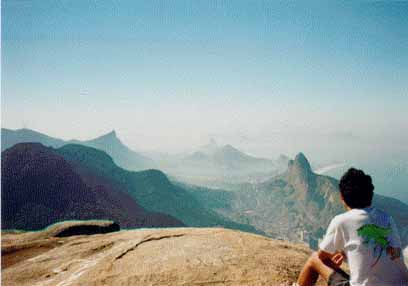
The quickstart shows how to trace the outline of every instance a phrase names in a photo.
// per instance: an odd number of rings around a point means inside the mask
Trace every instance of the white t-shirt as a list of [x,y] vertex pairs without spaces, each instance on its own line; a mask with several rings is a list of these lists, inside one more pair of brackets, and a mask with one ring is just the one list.
[[321,250],[331,253],[338,251],[343,251],[346,255],[350,270],[350,284],[353,286],[408,286],[408,281],[405,275],[401,272],[401,268],[398,264],[396,260],[391,260],[390,256],[387,252],[387,248],[391,247],[396,248],[401,248],[401,244],[397,229],[392,217],[384,212],[373,207],[369,207],[364,209],[353,209],[334,217],[329,226],[326,235],[319,246]]

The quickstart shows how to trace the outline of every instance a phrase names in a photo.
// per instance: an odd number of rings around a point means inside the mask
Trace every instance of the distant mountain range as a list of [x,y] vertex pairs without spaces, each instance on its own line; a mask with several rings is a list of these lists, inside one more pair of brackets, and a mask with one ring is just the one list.
[[286,157],[282,155],[277,160],[273,160],[251,156],[228,144],[220,146],[212,139],[209,144],[203,146],[193,153],[183,156],[179,156],[171,158],[167,157],[163,160],[158,159],[159,166],[177,179],[188,183],[202,185],[210,187],[225,187],[231,184],[253,181],[260,181],[264,180],[285,170],[287,164]]
[[[263,183],[248,184],[242,184],[234,191],[208,190],[204,188],[196,188],[193,194],[199,200],[205,202],[211,202],[209,206],[221,214],[237,221],[251,225],[273,237],[296,241],[305,240],[306,237],[318,239],[322,237],[331,219],[336,215],[345,211],[339,200],[338,180],[330,177],[316,174],[312,171],[309,163],[304,154],[299,153],[294,160],[289,161],[287,171]],[[397,223],[404,245],[408,245],[408,205],[395,199],[375,194],[373,205],[384,210],[393,216]]]
[[94,139],[85,141],[73,140],[65,141],[61,139],[51,137],[41,133],[28,129],[23,129],[13,130],[2,128],[1,141],[2,139],[2,151],[18,143],[36,142],[51,147],[58,148],[67,144],[79,144],[95,148],[103,151],[112,157],[115,163],[122,168],[133,171],[139,171],[153,168],[162,170],[178,180],[186,181],[190,183],[214,187],[224,187],[231,183],[240,183],[250,181],[261,181],[279,173],[284,171],[287,164],[287,157],[281,155],[276,161],[252,156],[245,153],[230,145],[219,146],[213,139],[208,144],[191,154],[180,156],[174,156],[170,155],[164,156],[156,156],[152,159],[144,155],[140,152],[136,152],[127,147],[117,136],[116,132],[114,131]]
[[51,147],[58,148],[68,143],[61,139],[55,138],[39,132],[33,130],[27,129],[21,129],[13,130],[5,128],[1,128],[1,149],[2,153],[5,149],[7,149],[19,143],[40,143],[45,146]]
[[56,149],[44,146],[38,143],[20,143],[2,152],[2,228],[38,229],[55,222],[68,219],[107,219],[116,221],[123,227],[178,226],[182,225],[193,226],[221,226],[259,233],[255,228],[229,220],[202,205],[191,194],[181,187],[173,185],[162,172],[155,170],[136,172],[128,171],[117,166],[110,157],[104,152],[91,147],[75,144],[69,144]]
[[115,130],[109,133],[91,140],[84,141],[74,140],[65,141],[61,139],[51,137],[47,135],[28,129],[23,129],[13,130],[2,128],[1,131],[1,135],[2,151],[18,143],[24,143],[33,142],[40,143],[46,146],[57,148],[67,144],[79,144],[96,148],[105,152],[112,157],[116,164],[123,168],[130,170],[142,170],[155,167],[153,160],[130,149],[120,141],[116,134]]
[[258,158],[248,155],[242,152],[233,146],[228,144],[220,147],[216,147],[210,152],[198,151],[184,158],[185,162],[191,161],[191,163],[202,164],[209,164],[215,167],[231,171],[246,171],[250,172],[252,170],[260,172],[266,168],[269,169],[274,169],[274,162],[268,159]]

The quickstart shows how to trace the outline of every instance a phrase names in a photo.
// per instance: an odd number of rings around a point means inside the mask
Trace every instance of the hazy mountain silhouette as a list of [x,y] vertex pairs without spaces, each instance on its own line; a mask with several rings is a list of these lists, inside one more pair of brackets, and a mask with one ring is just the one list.
[[13,130],[2,128],[1,141],[2,139],[2,151],[18,143],[36,142],[48,146],[56,148],[72,143],[84,145],[96,148],[106,152],[113,158],[116,164],[126,169],[133,170],[142,170],[151,168],[155,166],[154,161],[132,150],[122,143],[117,136],[115,131],[106,134],[91,140],[83,141],[75,140],[65,141],[61,139],[51,137],[41,133],[28,129],[23,129]]
[[172,216],[182,221],[189,226],[222,226],[254,232],[259,232],[254,228],[247,225],[236,223],[223,217],[199,202],[184,188],[169,181],[166,175],[162,172],[158,170],[149,170],[137,172],[129,171],[116,166],[110,157],[105,153],[97,149],[85,147],[81,145],[66,145],[56,151],[75,167],[76,172],[81,175],[85,182],[92,186],[96,182],[104,186],[117,189],[127,193],[133,197],[141,206],[149,210],[164,213]]
[[220,146],[218,144],[215,139],[211,138],[209,143],[199,148],[198,152],[200,152],[209,155],[209,154],[213,154]]
[[45,146],[48,146],[57,148],[63,146],[66,142],[60,139],[51,137],[42,133],[38,132],[28,129],[22,129],[14,130],[3,128],[1,130],[1,150],[3,151],[19,143],[40,143]]
[[2,128],[2,150],[10,147],[18,143],[37,142],[47,146],[57,148],[67,144],[79,144],[95,148],[103,151],[112,157],[115,163],[119,166],[128,170],[137,171],[154,168],[163,170],[171,176],[183,181],[196,184],[200,184],[208,186],[225,186],[231,183],[240,183],[248,181],[261,181],[266,179],[283,171],[282,160],[275,162],[272,160],[251,156],[230,145],[220,146],[213,139],[207,144],[194,153],[186,156],[160,156],[154,160],[130,149],[118,138],[116,132],[112,131],[106,134],[91,140],[82,141],[76,140],[65,141],[61,139],[51,137],[41,133],[28,129],[23,129],[13,130]]
[[91,140],[84,141],[80,141],[74,140],[69,143],[75,143],[95,148],[103,151],[110,155],[118,166],[130,170],[140,170],[152,168],[155,166],[154,162],[149,158],[145,156],[133,151],[121,142],[121,141],[117,136],[114,130],[106,134]]
[[[2,189],[2,229],[16,228],[21,229],[39,229],[51,224],[62,220],[81,219],[109,219],[117,222],[123,227],[143,227],[182,226],[182,222],[168,215],[148,211],[143,208],[128,194],[108,183],[102,178],[93,178],[92,181],[80,175],[76,170],[80,168],[86,173],[87,166],[78,162],[74,165],[62,156],[60,150],[44,146],[38,143],[20,143],[2,152],[2,179],[1,183]],[[96,158],[98,164],[102,162]],[[70,147],[65,145],[64,149]]]
[[184,163],[201,163],[209,165],[213,165],[214,167],[230,171],[245,172],[261,171],[266,168],[272,170],[274,167],[274,162],[271,160],[260,158],[255,157],[248,155],[229,144],[220,147],[214,142],[209,143],[211,144],[205,146],[198,151],[184,158]]
[[209,144],[203,146],[193,153],[183,156],[175,156],[172,158],[167,157],[163,160],[157,160],[158,164],[162,170],[181,181],[192,184],[201,185],[209,187],[225,187],[232,183],[240,183],[254,180],[259,181],[269,178],[284,170],[277,164],[273,160],[255,157],[247,154],[229,144],[221,146],[216,143],[215,140],[211,140]]

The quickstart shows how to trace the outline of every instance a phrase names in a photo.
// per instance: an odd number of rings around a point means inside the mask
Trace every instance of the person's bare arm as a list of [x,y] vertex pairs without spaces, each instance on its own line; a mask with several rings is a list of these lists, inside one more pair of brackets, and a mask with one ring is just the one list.
[[327,265],[332,268],[340,268],[344,260],[345,256],[343,252],[330,253],[322,250],[319,250],[318,252],[318,256],[320,260],[321,260]]

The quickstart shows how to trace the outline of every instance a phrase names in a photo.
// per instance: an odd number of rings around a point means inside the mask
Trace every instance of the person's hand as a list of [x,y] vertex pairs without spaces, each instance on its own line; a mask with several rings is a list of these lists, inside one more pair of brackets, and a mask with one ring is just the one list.
[[394,260],[401,257],[401,248],[395,248],[390,246],[386,248],[386,254],[390,256],[391,260]]
[[344,260],[345,256],[346,255],[342,252],[338,252],[331,258],[332,262],[336,267],[340,267],[342,264]]

